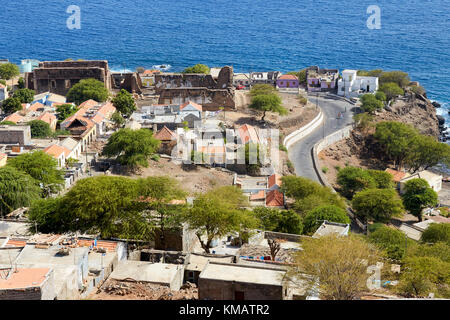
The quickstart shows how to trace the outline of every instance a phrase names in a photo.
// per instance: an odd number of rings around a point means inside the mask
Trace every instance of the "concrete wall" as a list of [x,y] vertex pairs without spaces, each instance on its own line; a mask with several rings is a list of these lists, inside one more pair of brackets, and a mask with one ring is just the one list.
[[3,126],[0,129],[0,143],[7,144],[18,144],[22,146],[31,144],[31,130],[29,126]]
[[199,278],[198,285],[199,291],[199,300],[235,300],[235,292],[238,291],[244,292],[244,300],[282,300],[283,298],[284,287],[280,286],[245,283],[207,279]]
[[324,119],[323,113],[321,110],[320,113],[309,123],[301,128],[297,130],[285,137],[283,141],[283,145],[288,149],[293,144],[300,140],[309,134],[313,131],[321,124]]

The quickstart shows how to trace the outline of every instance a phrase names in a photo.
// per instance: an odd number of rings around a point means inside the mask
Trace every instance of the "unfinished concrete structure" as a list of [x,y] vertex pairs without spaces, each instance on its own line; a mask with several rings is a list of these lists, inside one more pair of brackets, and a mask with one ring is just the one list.
[[283,300],[287,298],[288,294],[288,287],[284,280],[286,272],[286,269],[276,268],[271,268],[263,266],[254,266],[223,263],[208,261],[206,266],[200,274],[198,281],[199,295],[200,300],[208,299],[209,300]]
[[27,88],[35,90],[36,94],[47,92],[59,94],[65,96],[73,85],[79,82],[80,80],[92,78],[103,82],[108,90],[112,89],[112,83],[111,73],[108,66],[108,62],[104,60],[93,60],[91,61],[47,61],[39,63],[39,67],[28,73],[25,73],[25,83]]
[[225,66],[220,71],[216,80],[213,76],[204,74],[165,74],[155,75],[155,91],[159,98],[159,104],[181,104],[190,101],[203,105],[203,110],[210,111],[218,111],[220,107],[224,107],[226,110],[235,109],[233,78],[233,68],[230,66]]
[[0,125],[0,144],[17,144],[21,146],[30,145],[31,143],[31,131],[30,126],[18,126],[4,125]]

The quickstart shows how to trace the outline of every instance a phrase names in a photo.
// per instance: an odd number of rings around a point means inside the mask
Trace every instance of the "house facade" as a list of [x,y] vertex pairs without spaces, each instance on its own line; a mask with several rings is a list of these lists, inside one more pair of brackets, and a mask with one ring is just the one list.
[[0,102],[5,100],[9,97],[7,89],[7,86],[6,86],[2,84],[0,84]]
[[307,88],[308,92],[328,92],[336,90],[337,86],[337,82],[339,75],[339,70],[335,69],[321,69],[316,66],[307,69],[306,73],[307,79]]
[[281,72],[277,71],[271,71],[269,72],[254,72],[250,73],[250,78],[251,84],[252,86],[256,84],[269,84],[273,86],[277,86],[276,85],[277,78],[281,76]]
[[294,75],[290,75],[286,74],[279,77],[276,82],[276,86],[279,91],[289,91],[298,92],[299,86],[299,82],[298,78]]
[[350,98],[352,97],[356,97],[362,94],[369,93],[375,93],[378,89],[379,85],[379,81],[378,77],[360,76],[357,75],[357,70],[343,70],[342,73],[342,78],[338,82],[338,95],[343,96]]

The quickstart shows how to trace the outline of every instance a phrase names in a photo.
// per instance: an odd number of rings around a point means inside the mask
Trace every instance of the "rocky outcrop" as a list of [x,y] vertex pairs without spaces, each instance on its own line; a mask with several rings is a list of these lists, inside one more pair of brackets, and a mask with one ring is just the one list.
[[423,96],[412,93],[402,98],[397,100],[388,108],[376,116],[376,121],[396,121],[410,124],[420,131],[421,133],[439,137],[440,132],[439,127],[439,120],[436,114],[435,106],[428,99]]

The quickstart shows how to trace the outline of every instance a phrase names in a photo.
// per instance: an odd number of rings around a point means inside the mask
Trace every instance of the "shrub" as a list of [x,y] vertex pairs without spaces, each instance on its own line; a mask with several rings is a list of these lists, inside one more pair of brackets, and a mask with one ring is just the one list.
[[313,234],[319,227],[323,222],[325,220],[332,222],[342,223],[349,224],[350,220],[345,210],[339,207],[332,205],[325,205],[316,208],[307,213],[303,221],[304,226],[304,230],[303,230],[305,234]]
[[432,243],[443,242],[449,245],[450,245],[450,224],[446,223],[432,223],[422,234],[421,241],[427,243]]

